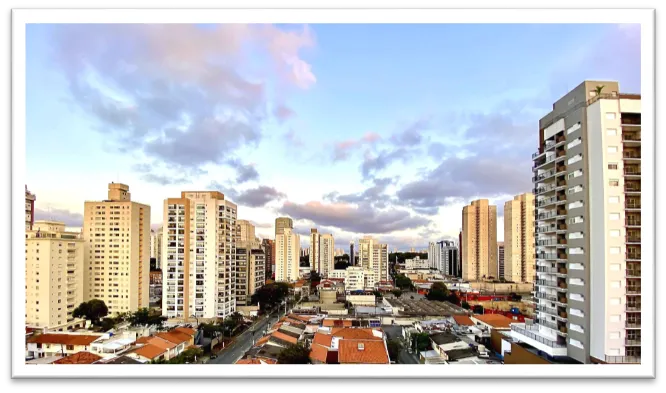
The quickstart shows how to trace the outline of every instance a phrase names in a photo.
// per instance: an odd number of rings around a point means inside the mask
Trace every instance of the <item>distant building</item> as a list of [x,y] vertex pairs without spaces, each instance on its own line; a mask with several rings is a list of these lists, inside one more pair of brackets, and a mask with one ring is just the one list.
[[429,261],[426,259],[421,259],[418,255],[414,258],[405,260],[405,268],[409,270],[422,269],[429,269],[430,267]]
[[36,195],[29,192],[26,184],[25,189],[25,218],[26,230],[31,230],[33,226],[34,222],[34,214]]
[[262,239],[262,249],[264,250],[265,258],[265,279],[270,279],[275,270],[275,241],[268,239]]
[[236,250],[236,306],[244,306],[251,305],[251,297],[258,288],[262,287],[265,283],[265,266],[266,260],[264,250],[253,241],[247,241],[238,243]]
[[256,242],[255,227],[252,223],[247,220],[236,220],[236,243],[243,242],[247,243],[252,242]]
[[364,270],[372,272],[372,286],[379,281],[387,281],[389,276],[388,269],[388,245],[379,243],[370,236],[365,236],[364,238],[359,240],[359,259],[360,265]]
[[298,252],[300,243],[300,236],[293,232],[292,228],[284,228],[283,233],[276,236],[276,259],[275,280],[291,282],[298,280],[300,275],[299,272],[299,256]]
[[285,228],[293,229],[293,221],[291,218],[285,217],[278,217],[275,221],[275,232],[276,240],[278,235],[283,234]]
[[463,280],[478,281],[492,277],[497,278],[498,274],[497,269],[497,237],[496,233],[497,209],[495,205],[490,205],[487,199],[474,200],[470,205],[463,207],[463,232],[462,241],[460,246],[463,250],[462,271]]
[[533,193],[526,193],[514,197],[514,199],[506,202],[504,208],[504,278],[510,281],[517,282],[533,282],[535,274],[535,244],[534,211],[535,202]]
[[151,270],[160,270],[162,267],[162,257],[161,259],[162,251],[163,227],[161,227],[156,230],[151,229],[150,240],[150,250],[151,266]]
[[504,242],[498,242],[498,278],[502,278],[506,279],[505,274],[505,249]]
[[356,260],[354,252],[354,240],[350,241],[350,248],[349,261],[350,265],[355,266],[356,264]]

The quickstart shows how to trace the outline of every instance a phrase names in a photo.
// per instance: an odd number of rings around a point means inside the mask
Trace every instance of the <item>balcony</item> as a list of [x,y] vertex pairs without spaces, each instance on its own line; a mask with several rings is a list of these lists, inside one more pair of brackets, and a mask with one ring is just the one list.
[[536,292],[536,294],[535,296],[540,299],[542,299],[549,300],[555,302],[559,302],[559,298],[558,297],[554,295],[550,295],[546,293],[542,292]]
[[535,333],[530,329],[524,328],[518,327],[520,326],[511,325],[511,330],[512,330],[520,334],[530,338],[549,347],[554,348],[566,348],[566,343],[559,343],[553,340],[547,339]]
[[627,320],[625,323],[625,327],[628,329],[640,329],[641,327],[641,321],[639,320]]
[[641,202],[640,198],[626,198],[625,201],[625,209],[629,210],[630,209],[641,209]]
[[634,339],[626,338],[625,341],[625,346],[641,346],[641,342],[640,338]]
[[636,142],[640,143],[641,141],[641,134],[636,132],[623,132],[622,135],[622,141],[625,142]]
[[625,289],[627,295],[640,295],[641,293],[641,286],[636,286],[632,287],[626,287],[626,291]]
[[626,311],[631,312],[640,312],[641,310],[641,303],[626,303],[625,307]]
[[556,230],[556,225],[549,225],[545,226],[537,226],[536,229],[536,233],[544,233],[555,232]]
[[627,243],[641,243],[641,237],[640,235],[636,235],[630,236],[632,235],[627,235],[626,240]]
[[626,278],[641,278],[641,271],[640,269],[636,270],[634,270],[626,269]]
[[636,150],[624,150],[623,152],[623,156],[624,160],[628,161],[639,160],[641,159],[641,156],[640,151]]
[[610,356],[606,355],[605,358],[606,363],[611,364],[640,364],[641,362],[641,358],[636,356]]
[[550,321],[543,320],[541,319],[537,319],[537,324],[542,326],[550,328],[555,330],[559,330],[559,328],[557,324]]
[[641,186],[640,182],[630,181],[626,181],[624,187],[625,193],[630,193],[628,194],[636,193],[640,193],[641,191]]
[[641,220],[639,216],[639,218],[631,217],[627,217],[625,220],[625,226],[630,227],[640,227],[641,225]]

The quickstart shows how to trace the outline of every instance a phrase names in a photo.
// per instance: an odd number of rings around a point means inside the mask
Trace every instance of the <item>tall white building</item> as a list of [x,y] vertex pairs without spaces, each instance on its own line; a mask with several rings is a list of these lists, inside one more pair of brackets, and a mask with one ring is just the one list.
[[163,265],[163,286],[162,312],[166,317],[188,319],[192,316],[199,318],[224,318],[235,311],[236,259],[236,246],[235,241],[237,206],[226,199],[222,193],[215,191],[192,192],[184,191],[179,198],[167,198],[164,203]]
[[85,241],[84,264],[84,300],[99,299],[105,302],[110,315],[135,311],[149,306],[150,237],[150,206],[132,201],[128,185],[111,182],[108,186],[108,198],[103,201],[86,201],[84,205],[84,213],[83,236]]
[[275,249],[276,253],[275,260],[276,260],[275,269],[276,267],[275,278],[276,281],[289,282],[297,281],[299,278],[299,264],[300,236],[293,232],[292,228],[284,228],[282,234],[278,234],[276,237],[276,245]]
[[366,236],[359,240],[359,265],[372,276],[365,281],[374,285],[380,281],[388,281],[388,245],[379,243],[370,236]]
[[428,262],[430,268],[436,270],[440,270],[441,264],[441,253],[440,248],[438,244],[434,242],[429,242],[428,249]]
[[639,95],[620,94],[618,82],[602,81],[585,81],[554,104],[552,112],[540,120],[539,151],[533,155],[536,234],[536,267],[535,297],[537,304],[536,324],[513,328],[512,335],[551,356],[568,356],[584,363],[639,363],[641,355],[641,103]]
[[328,277],[329,272],[334,269],[335,245],[333,236],[330,234],[324,234],[318,233],[317,229],[312,228],[310,236],[309,261],[311,270],[316,271],[323,277]]

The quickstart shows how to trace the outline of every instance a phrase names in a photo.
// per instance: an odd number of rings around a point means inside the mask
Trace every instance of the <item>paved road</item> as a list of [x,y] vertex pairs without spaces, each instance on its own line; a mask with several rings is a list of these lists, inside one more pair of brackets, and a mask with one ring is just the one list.
[[[262,337],[263,332],[270,323],[276,322],[276,317],[273,315],[262,319],[261,319],[246,331],[236,337],[234,342],[228,346],[219,354],[217,358],[208,360],[208,364],[233,364],[243,356],[253,345],[253,339],[257,340]],[[253,337],[253,331],[255,332]]]
[[390,340],[396,338],[400,339],[403,345],[403,349],[401,351],[398,355],[397,364],[419,364],[418,357],[414,354],[410,354],[407,349],[408,343],[404,339],[402,335],[402,327],[398,325],[381,325],[382,329],[384,330],[387,335],[387,339]]

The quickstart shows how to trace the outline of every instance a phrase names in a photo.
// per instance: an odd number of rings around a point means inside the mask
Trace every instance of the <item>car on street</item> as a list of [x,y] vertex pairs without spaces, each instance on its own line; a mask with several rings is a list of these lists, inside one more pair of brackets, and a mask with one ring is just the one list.
[[210,356],[210,359],[216,359],[217,357],[218,356],[214,354]]

